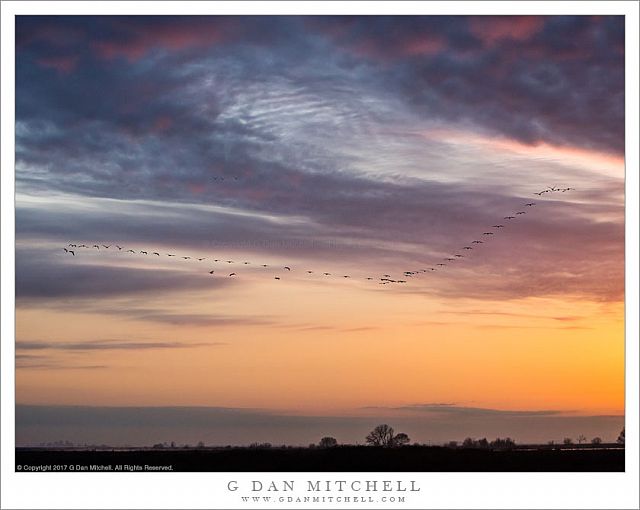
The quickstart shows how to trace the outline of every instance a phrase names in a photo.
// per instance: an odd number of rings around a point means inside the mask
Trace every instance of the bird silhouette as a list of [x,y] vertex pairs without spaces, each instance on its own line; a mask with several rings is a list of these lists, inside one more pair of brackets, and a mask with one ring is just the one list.
[[473,248],[469,246],[466,246],[462,248],[465,250],[472,250]]
[[516,218],[513,216],[508,216],[503,218],[506,219],[510,220]]
[[154,255],[159,256],[161,255],[157,252],[153,252]]
[[131,249],[130,249],[128,250],[127,251],[127,252],[134,253],[135,255],[135,251]]
[[112,245],[105,245],[103,244],[102,246],[107,249]]
[[483,241],[478,240],[474,240],[473,242],[472,240],[472,244],[483,244]]
[[182,256],[181,258],[187,260],[192,258],[189,256]]
[[291,271],[291,268],[287,266],[284,266],[284,269],[290,271]]
[[373,280],[373,278],[372,277],[368,277],[365,279],[369,280]]
[[326,272],[322,274],[325,276],[327,276],[331,274],[327,272]]
[[483,235],[494,235],[494,233],[492,232],[483,232]]
[[146,251],[142,251],[141,249],[140,253],[143,254],[147,255],[149,253]]
[[237,274],[234,272],[232,273],[231,273],[227,276],[232,277],[230,276],[234,276]]
[[97,248],[99,250],[100,249],[99,245],[94,245],[91,247]]
[[455,261],[455,259],[453,258],[447,258],[444,260],[451,261]]
[[463,258],[464,256],[460,254],[455,254],[454,256],[458,258]]
[[173,254],[167,254],[168,257],[174,257],[177,255]]
[[531,207],[536,205],[536,203],[526,203],[525,206]]
[[491,227],[496,228],[504,228],[504,225],[494,225]]
[[524,211],[520,211],[515,213],[517,214],[515,215],[519,215],[526,214],[526,212]]
[[307,272],[308,274],[312,274],[314,272],[312,270],[308,270]]
[[74,255],[75,257],[75,251],[73,250],[68,250],[68,253],[71,253],[73,257]]
[[262,264],[262,267],[266,267],[265,268],[269,266],[266,264]]
[[348,275],[344,275],[343,278],[350,278],[350,276]]
[[66,252],[70,251],[65,247],[63,247],[63,250]]
[[244,264],[246,265],[250,264],[250,262],[245,261]]
[[439,263],[435,265],[439,266],[446,266],[446,264],[442,263]]
[[197,258],[198,261],[202,261],[206,259],[206,257],[201,257],[203,258]]
[[390,277],[390,275],[386,274],[381,275],[384,277]]
[[115,246],[119,249],[117,250],[122,250],[123,248],[121,246],[117,245]]
[[275,276],[274,279],[276,280],[280,280],[281,278],[277,276]]
[[233,263],[233,262],[234,261],[230,260],[225,261],[230,264]]
[[214,272],[216,271],[213,270],[209,271],[209,274],[214,274]]

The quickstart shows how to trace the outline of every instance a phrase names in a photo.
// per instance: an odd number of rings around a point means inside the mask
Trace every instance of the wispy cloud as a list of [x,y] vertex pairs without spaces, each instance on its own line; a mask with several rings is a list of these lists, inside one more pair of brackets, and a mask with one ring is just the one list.
[[52,350],[75,351],[116,350],[135,350],[158,349],[180,349],[227,345],[223,342],[189,342],[167,341],[147,341],[143,342],[119,340],[91,340],[84,342],[32,341],[21,341],[16,341],[16,349],[29,351],[32,350]]

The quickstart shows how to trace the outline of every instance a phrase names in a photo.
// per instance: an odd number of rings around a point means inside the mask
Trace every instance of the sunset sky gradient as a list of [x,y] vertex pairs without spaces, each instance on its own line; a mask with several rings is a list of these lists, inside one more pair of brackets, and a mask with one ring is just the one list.
[[[545,441],[583,433],[614,441],[624,422],[624,17],[607,16],[205,17],[19,17],[16,21],[16,428],[18,445],[66,439],[124,444],[171,440],[220,444],[265,441],[305,444],[331,434],[342,442],[356,442],[382,419],[421,442],[510,435],[519,441]],[[383,285],[365,279],[433,266],[456,252],[466,256],[435,272],[407,278],[407,284]],[[61,249],[69,243],[120,245],[126,249],[77,250],[74,258]],[[459,251],[498,222],[506,226],[469,252]],[[566,193],[532,194],[550,186],[576,188]],[[513,221],[503,219],[529,202],[537,203]],[[161,257],[124,253],[129,249],[161,252]]]

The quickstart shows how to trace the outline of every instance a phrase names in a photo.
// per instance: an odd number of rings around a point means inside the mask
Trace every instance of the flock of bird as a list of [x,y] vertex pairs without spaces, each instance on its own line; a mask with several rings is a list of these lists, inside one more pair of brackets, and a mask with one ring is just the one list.
[[[70,243],[62,249],[68,254],[75,257],[78,249],[99,250],[117,250],[117,252],[129,253],[154,257],[176,257],[186,261],[190,260],[201,262],[208,260],[220,264],[237,264],[243,266],[252,265],[251,261],[236,261],[222,258],[200,257],[195,257],[170,253],[161,253],[160,251],[125,249],[126,247],[116,244],[96,244],[90,245],[84,244]],[[404,271],[400,277],[393,277],[389,274],[383,274],[376,277],[372,276],[364,277],[368,281],[374,281],[381,285],[398,284],[406,284],[408,279],[424,273],[428,273],[442,270],[450,264],[466,257],[461,253],[454,253],[426,268]],[[468,252],[478,248],[483,244],[500,229],[505,228],[503,224],[498,223],[491,226],[492,230],[483,231],[479,239],[475,239],[466,245],[461,247],[459,251]],[[281,280],[284,274],[288,274],[295,270],[289,265],[271,266],[266,264],[252,264],[264,268],[274,268],[281,271],[281,274],[274,276],[274,280]],[[306,275],[317,274],[324,278],[334,276],[344,279],[351,279],[352,275],[333,274],[329,272],[317,272],[313,270],[304,270]],[[207,273],[212,276],[220,275],[228,277],[238,277],[238,271],[222,271],[210,268]],[[550,187],[534,194],[540,196],[549,193],[571,191],[575,188],[561,188]],[[520,210],[502,218],[508,221],[515,220],[518,216],[527,214],[527,210]],[[531,208],[537,205],[534,201],[523,204],[523,208]]]

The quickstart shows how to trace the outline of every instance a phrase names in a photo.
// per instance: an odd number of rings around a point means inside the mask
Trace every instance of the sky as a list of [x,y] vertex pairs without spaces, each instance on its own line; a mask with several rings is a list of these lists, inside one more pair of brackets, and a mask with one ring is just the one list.
[[304,445],[331,434],[341,442],[357,442],[382,421],[424,443],[508,435],[521,442],[555,440],[584,434],[614,441],[624,423],[624,17],[599,16],[206,17],[20,16],[16,17],[16,432],[18,445],[70,439],[88,443],[131,444],[162,441],[246,444],[258,441]]

